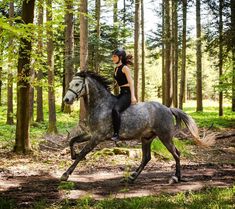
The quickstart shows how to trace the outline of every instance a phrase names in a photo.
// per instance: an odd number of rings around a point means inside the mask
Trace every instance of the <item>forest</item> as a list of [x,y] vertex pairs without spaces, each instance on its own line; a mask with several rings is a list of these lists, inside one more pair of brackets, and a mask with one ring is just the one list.
[[[195,208],[199,203],[207,208],[234,208],[234,183],[232,179],[235,174],[235,13],[235,0],[79,0],[0,0],[0,187],[0,208],[157,208]],[[81,98],[72,105],[66,104],[63,99],[75,74],[79,72],[93,72],[109,80],[112,94],[119,95],[119,88],[115,87],[114,74],[115,66],[112,61],[112,52],[116,49],[123,49],[133,57],[133,64],[130,68],[134,84],[135,95],[139,104],[150,101],[156,101],[170,108],[179,108],[193,118],[198,126],[201,137],[209,134],[215,138],[215,144],[208,150],[199,150],[191,141],[192,137],[186,129],[175,136],[174,142],[181,152],[183,177],[191,179],[179,184],[175,190],[166,183],[175,160],[159,140],[154,139],[150,149],[154,159],[140,176],[135,184],[130,186],[118,184],[121,176],[128,176],[132,170],[141,160],[141,141],[121,143],[117,148],[113,142],[104,142],[84,160],[80,164],[70,181],[64,182],[59,180],[61,175],[71,163],[69,145],[69,137],[86,125],[87,119],[86,101]],[[193,171],[199,173],[193,177]],[[165,179],[159,172],[165,173]],[[214,202],[206,201],[215,198]],[[142,185],[142,191],[137,185]],[[83,148],[78,145],[77,150]],[[153,184],[157,189],[153,191]]]

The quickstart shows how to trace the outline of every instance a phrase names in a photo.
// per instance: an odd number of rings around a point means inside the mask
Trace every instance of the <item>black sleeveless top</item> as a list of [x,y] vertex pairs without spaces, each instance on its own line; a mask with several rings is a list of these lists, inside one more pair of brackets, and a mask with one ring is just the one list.
[[[125,73],[122,72],[122,70],[125,65],[121,64],[123,65],[118,66],[120,67],[115,68],[116,74],[116,76],[114,73],[114,77],[120,87],[121,86],[129,83],[128,82],[128,81],[126,77]],[[116,70],[117,68],[117,72]]]

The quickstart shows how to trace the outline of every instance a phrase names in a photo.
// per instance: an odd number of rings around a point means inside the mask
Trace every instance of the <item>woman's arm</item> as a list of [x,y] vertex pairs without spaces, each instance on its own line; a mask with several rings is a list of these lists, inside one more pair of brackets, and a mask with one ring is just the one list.
[[137,102],[134,91],[134,84],[133,80],[131,76],[130,69],[126,66],[124,66],[122,70],[123,73],[125,73],[128,83],[130,87],[131,95],[131,102],[132,104],[136,104]]

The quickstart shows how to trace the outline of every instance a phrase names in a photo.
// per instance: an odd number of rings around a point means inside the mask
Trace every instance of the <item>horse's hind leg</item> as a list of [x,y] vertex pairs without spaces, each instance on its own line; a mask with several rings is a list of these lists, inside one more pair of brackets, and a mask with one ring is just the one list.
[[146,139],[142,138],[142,160],[140,165],[136,170],[136,171],[131,174],[128,178],[128,182],[132,183],[139,175],[147,164],[151,159],[151,145],[152,139]]
[[174,180],[172,181],[177,182],[181,180],[181,176],[180,163],[180,153],[175,146],[172,140],[172,137],[159,137],[159,138],[164,145],[165,145],[168,150],[173,156],[175,160],[176,164],[176,169],[175,176],[173,176],[171,180]]

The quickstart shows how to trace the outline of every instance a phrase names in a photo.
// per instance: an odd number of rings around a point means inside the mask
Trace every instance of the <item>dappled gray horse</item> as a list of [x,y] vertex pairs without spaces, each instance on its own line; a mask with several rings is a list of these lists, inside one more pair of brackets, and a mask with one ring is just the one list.
[[[202,140],[199,136],[197,126],[191,117],[179,109],[173,108],[169,108],[157,102],[143,102],[131,106],[121,114],[120,140],[140,139],[142,143],[142,160],[140,166],[128,178],[128,182],[133,182],[139,175],[151,158],[151,151],[150,147],[154,138],[158,137],[168,150],[173,156],[176,162],[176,170],[175,175],[171,179],[172,181],[177,182],[181,180],[180,163],[180,153],[174,145],[172,139],[182,121],[187,126],[194,138],[197,144],[207,146],[211,144],[213,140],[212,138]],[[79,135],[72,138],[70,142],[71,156],[75,161],[62,176],[60,180],[67,180],[70,174],[72,173],[79,162],[102,141],[106,140],[110,140],[113,131],[111,113],[114,105],[117,99],[110,91],[110,87],[111,83],[105,78],[93,72],[86,71],[88,72],[80,72],[75,75],[70,83],[69,88],[63,100],[68,104],[72,104],[74,100],[83,97],[85,102],[87,117],[87,127],[88,131],[80,133]],[[74,148],[74,143],[87,142],[87,143],[78,155],[76,154]],[[174,117],[176,121],[176,125],[174,125]]]

